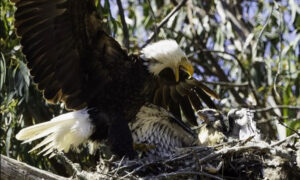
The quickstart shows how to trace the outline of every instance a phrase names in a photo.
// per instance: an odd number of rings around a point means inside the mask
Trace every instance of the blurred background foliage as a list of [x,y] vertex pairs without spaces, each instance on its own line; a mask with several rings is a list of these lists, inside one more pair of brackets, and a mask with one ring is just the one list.
[[[229,0],[224,1],[218,0],[209,1],[187,0],[183,6],[174,14],[162,28],[158,29],[158,24],[181,2],[176,0],[123,0],[97,0],[96,3],[100,14],[107,21],[107,31],[132,52],[138,52],[153,32],[158,32],[153,41],[169,38],[176,40],[187,54],[196,67],[195,77],[204,82],[220,95],[221,100],[216,102],[220,110],[225,112],[233,108],[248,107],[255,111],[257,123],[265,140],[269,141],[283,138],[300,128],[300,45],[300,0],[287,0],[277,1],[261,0],[257,1]],[[13,16],[15,9],[12,3],[7,0],[1,0],[0,43],[0,101],[1,135],[0,148],[1,153],[40,168],[52,171],[57,174],[68,176],[72,173],[56,158],[48,159],[35,153],[28,154],[27,151],[34,146],[30,144],[21,145],[15,138],[15,134],[23,127],[48,120],[64,111],[63,104],[49,105],[43,99],[41,94],[33,83],[26,65],[25,57],[22,55],[19,40],[15,33]],[[68,156],[75,162],[80,162],[84,169],[93,168],[100,154],[89,155],[85,147],[80,154],[69,152]],[[120,4],[123,10],[120,11]],[[121,25],[126,24],[127,28]]]

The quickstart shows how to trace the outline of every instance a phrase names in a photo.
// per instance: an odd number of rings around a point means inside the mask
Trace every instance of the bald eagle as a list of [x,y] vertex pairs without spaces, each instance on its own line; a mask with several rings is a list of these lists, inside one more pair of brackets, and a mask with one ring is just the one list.
[[[202,108],[201,99],[211,108],[215,107],[210,97],[218,97],[214,92],[193,78],[193,66],[179,46],[174,40],[164,40],[147,46],[137,55],[129,55],[126,50],[122,49],[119,43],[105,32],[101,18],[96,12],[94,0],[14,0],[17,9],[15,15],[15,25],[17,34],[21,37],[22,50],[28,61],[27,65],[39,90],[43,92],[44,98],[50,103],[63,102],[70,112],[59,116],[50,121],[25,128],[18,133],[16,138],[28,142],[41,138],[47,137],[32,150],[45,146],[42,152],[50,153],[55,149],[68,151],[71,146],[75,147],[86,141],[100,142],[106,139],[112,152],[119,156],[127,156],[131,158],[136,155],[133,145],[145,142],[149,144],[171,136],[178,136],[177,140],[171,143],[191,144],[189,137],[193,134],[182,121],[181,111],[191,124],[196,124],[196,118],[193,111]],[[160,145],[169,145],[161,141]]]

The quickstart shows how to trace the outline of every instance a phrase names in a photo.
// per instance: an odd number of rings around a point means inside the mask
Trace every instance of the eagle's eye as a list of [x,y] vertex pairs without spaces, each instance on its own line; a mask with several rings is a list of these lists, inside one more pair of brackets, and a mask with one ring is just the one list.
[[189,60],[185,57],[183,57],[182,56],[181,61],[187,61]]

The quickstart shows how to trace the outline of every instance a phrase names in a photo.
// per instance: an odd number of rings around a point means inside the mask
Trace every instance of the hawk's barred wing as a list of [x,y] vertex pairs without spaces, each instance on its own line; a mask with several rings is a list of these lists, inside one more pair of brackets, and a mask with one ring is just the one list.
[[186,125],[182,122],[178,120],[166,110],[155,105],[151,104],[145,104],[139,111],[136,117],[135,121],[131,122],[129,126],[131,130],[134,144],[144,144],[146,147],[145,151],[141,150],[143,154],[149,158],[167,157],[175,153],[177,148],[188,147],[193,145],[196,140],[194,132]]

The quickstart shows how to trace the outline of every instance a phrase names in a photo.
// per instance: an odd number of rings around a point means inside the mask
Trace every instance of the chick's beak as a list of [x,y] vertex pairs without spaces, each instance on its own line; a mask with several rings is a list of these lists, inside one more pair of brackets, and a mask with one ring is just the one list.
[[179,71],[180,69],[186,72],[189,76],[189,77],[193,77],[192,76],[194,72],[194,69],[191,63],[187,61],[183,61],[179,63],[175,70],[175,78],[177,83],[179,80]]
[[208,118],[206,114],[201,112],[202,111],[197,111],[197,115],[198,115],[200,119],[207,123],[208,122]]

